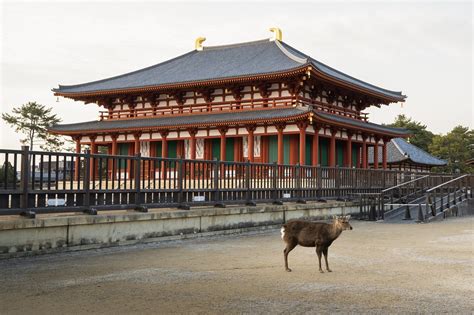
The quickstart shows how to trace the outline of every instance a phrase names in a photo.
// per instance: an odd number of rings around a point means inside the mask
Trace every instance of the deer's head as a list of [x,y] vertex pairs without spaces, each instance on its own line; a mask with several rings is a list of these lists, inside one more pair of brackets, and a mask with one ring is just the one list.
[[351,225],[349,223],[350,215],[346,215],[348,216],[335,216],[334,219],[334,226],[335,224],[336,228],[340,228],[342,230],[351,230],[353,229]]

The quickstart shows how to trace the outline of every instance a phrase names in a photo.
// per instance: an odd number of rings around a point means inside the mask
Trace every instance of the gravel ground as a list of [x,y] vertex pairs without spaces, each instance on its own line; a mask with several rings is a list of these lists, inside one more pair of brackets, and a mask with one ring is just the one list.
[[294,272],[288,273],[284,271],[282,251],[284,247],[279,231],[152,244],[23,258],[0,261],[0,314],[45,314],[112,313],[119,314],[140,313],[167,314],[171,313],[204,314],[296,313],[300,314],[349,313],[431,313],[472,314],[474,309],[474,246],[473,216],[427,224],[386,224],[352,221],[353,230],[344,232],[329,249],[329,262],[333,272],[319,274],[314,249],[298,247],[290,253],[289,263]]

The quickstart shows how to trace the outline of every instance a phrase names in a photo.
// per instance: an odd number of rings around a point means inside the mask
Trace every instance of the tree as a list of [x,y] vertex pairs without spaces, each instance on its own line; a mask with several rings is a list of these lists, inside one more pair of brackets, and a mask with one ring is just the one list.
[[13,109],[12,114],[2,113],[2,119],[8,124],[15,128],[15,131],[21,133],[25,136],[21,141],[22,144],[28,144],[33,151],[35,143],[39,143],[41,149],[49,151],[57,151],[61,149],[67,141],[63,137],[51,134],[47,131],[49,127],[58,123],[62,120],[54,114],[52,114],[52,108],[46,108],[46,106],[33,102],[28,102],[28,103]]
[[406,117],[404,114],[398,115],[393,123],[387,126],[403,128],[409,130],[413,134],[410,138],[410,143],[426,151],[428,151],[430,145],[434,136],[434,135],[431,131],[427,130],[427,126],[419,122],[415,121],[410,118]]
[[450,132],[445,135],[438,135],[434,136],[433,141],[429,148],[431,153],[436,156],[447,161],[448,163],[445,169],[449,172],[473,172],[474,168],[465,164],[467,160],[474,158],[474,130],[459,125],[453,128]]

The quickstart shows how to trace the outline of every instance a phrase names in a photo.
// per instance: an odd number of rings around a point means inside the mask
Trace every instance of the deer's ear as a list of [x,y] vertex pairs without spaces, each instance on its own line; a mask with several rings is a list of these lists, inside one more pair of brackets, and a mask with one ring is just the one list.
[[347,215],[346,218],[346,220],[350,220],[351,216],[352,215]]

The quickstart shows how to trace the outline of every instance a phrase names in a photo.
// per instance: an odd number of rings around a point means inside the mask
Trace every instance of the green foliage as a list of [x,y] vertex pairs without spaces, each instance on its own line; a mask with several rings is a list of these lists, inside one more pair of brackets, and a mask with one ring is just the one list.
[[[0,187],[7,188],[14,188],[14,183],[16,183],[15,174],[14,168],[13,167],[10,162],[4,162],[1,168],[0,169]],[[5,187],[5,182],[7,185],[7,187]]]
[[438,135],[434,136],[432,143],[429,147],[430,152],[434,155],[447,161],[449,165],[444,169],[449,172],[459,172],[463,173],[468,172],[473,172],[474,168],[465,164],[467,160],[474,158],[474,130],[459,125],[453,128],[450,132],[445,135]]
[[21,141],[22,144],[27,144],[30,146],[30,150],[34,150],[35,143],[39,143],[42,150],[51,151],[60,151],[67,141],[63,137],[51,134],[48,132],[48,128],[62,121],[56,114],[52,114],[52,108],[46,108],[46,106],[33,102],[29,102],[27,103],[13,109],[12,114],[2,113],[2,119],[8,124],[15,128],[15,131],[24,135],[24,137]]
[[409,130],[413,134],[410,138],[410,143],[426,151],[428,151],[434,135],[431,131],[427,130],[427,126],[419,122],[415,121],[410,118],[406,117],[406,116],[402,114],[398,115],[393,123],[387,126],[402,128]]

